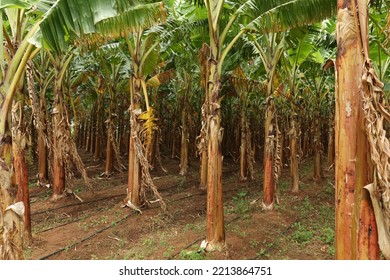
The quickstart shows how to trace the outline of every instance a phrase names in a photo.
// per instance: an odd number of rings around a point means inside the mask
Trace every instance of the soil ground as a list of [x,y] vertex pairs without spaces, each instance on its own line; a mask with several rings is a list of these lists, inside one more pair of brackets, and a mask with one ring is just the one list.
[[[153,203],[140,214],[131,209],[122,207],[126,194],[127,172],[116,172],[111,178],[98,178],[104,169],[104,162],[93,162],[90,155],[80,152],[93,183],[94,193],[88,190],[81,179],[75,179],[73,190],[84,202],[80,202],[72,194],[56,202],[50,202],[51,188],[35,187],[35,178],[31,175],[31,201],[33,241],[25,250],[26,259],[58,259],[62,260],[97,259],[103,260],[122,259],[257,259],[296,259],[300,260],[315,259],[334,259],[334,200],[333,173],[325,171],[322,182],[314,182],[312,178],[313,170],[312,161],[308,158],[300,165],[300,191],[296,195],[290,191],[289,168],[284,169],[278,185],[278,203],[273,211],[265,211],[261,210],[262,186],[261,167],[256,165],[255,180],[240,183],[238,179],[239,166],[231,160],[225,160],[223,171],[223,181],[225,212],[226,249],[219,252],[206,253],[199,251],[199,247],[206,234],[206,193],[199,189],[198,162],[194,161],[190,167],[188,175],[184,177],[179,175],[179,163],[177,159],[163,158],[164,166],[169,172],[165,173],[158,169],[151,172],[154,181],[167,205],[167,212],[162,211],[159,202]],[[29,174],[35,174],[32,167]]]

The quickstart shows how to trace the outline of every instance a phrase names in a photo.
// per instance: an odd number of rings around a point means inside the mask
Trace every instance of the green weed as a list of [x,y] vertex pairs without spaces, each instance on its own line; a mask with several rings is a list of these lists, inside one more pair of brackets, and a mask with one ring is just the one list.
[[167,258],[171,257],[172,253],[174,252],[175,248],[174,246],[169,246],[165,252],[163,254],[164,257]]
[[330,245],[331,244],[333,244],[335,237],[334,229],[333,228],[325,227],[327,228],[323,228],[322,231],[320,238],[323,242]]
[[235,225],[229,224],[226,228],[232,232],[235,233],[241,237],[245,238],[246,237],[246,233],[243,229],[243,228],[238,225]]
[[132,260],[130,259],[137,260],[141,260],[145,259],[145,258],[144,254],[138,251],[131,249],[133,250],[129,250],[124,256],[124,259],[127,260]]
[[196,251],[194,251],[182,250],[179,255],[180,259],[183,260],[205,260],[206,258],[206,256],[204,250]]
[[255,248],[259,246],[259,241],[255,240],[251,240],[250,243],[250,247]]
[[292,239],[297,242],[301,244],[306,244],[313,236],[313,232],[309,230],[299,223],[294,223],[293,228],[294,226],[295,230],[292,235]]
[[232,200],[234,204],[234,208],[233,212],[237,214],[246,214],[249,212],[250,208],[249,202],[246,198],[247,194],[247,192],[243,190],[241,190],[236,194],[238,195],[234,196]]
[[267,253],[267,249],[261,248],[263,249],[259,249],[261,250],[256,254],[257,258],[261,259],[265,258],[269,258],[270,255]]
[[290,187],[290,182],[281,178],[278,183],[278,189],[284,191],[289,189]]
[[147,247],[148,248],[153,248],[155,244],[155,241],[152,239],[145,239],[142,241],[142,245]]

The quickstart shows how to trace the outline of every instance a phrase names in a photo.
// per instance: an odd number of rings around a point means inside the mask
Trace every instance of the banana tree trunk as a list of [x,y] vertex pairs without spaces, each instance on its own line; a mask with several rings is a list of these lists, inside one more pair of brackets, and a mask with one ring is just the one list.
[[208,189],[207,200],[207,225],[208,223],[207,238],[208,243],[211,247],[211,250],[218,249],[224,246],[225,238],[223,204],[222,191],[222,154],[221,150],[222,134],[220,121],[220,116],[217,114],[210,119],[208,153],[208,176],[207,185]]
[[242,109],[241,116],[241,136],[240,155],[240,169],[239,180],[242,182],[247,180],[247,139],[246,118],[245,113]]
[[90,116],[86,121],[85,130],[84,141],[85,145],[84,147],[86,152],[90,151],[89,150],[89,148],[91,139],[90,135],[91,136],[90,132],[91,128],[91,123],[92,121]]
[[[202,117],[201,121],[202,125],[200,133],[201,134],[197,137],[199,138],[199,142],[197,145],[198,151],[200,154],[200,181],[199,188],[202,190],[207,190],[207,185],[208,169],[207,165],[208,161],[208,156],[207,149],[208,145],[207,138],[207,133],[206,129],[207,125],[207,97],[206,99],[205,97],[206,101],[203,105],[201,110],[202,112]],[[206,93],[207,95],[207,91],[206,89]]]
[[141,189],[141,168],[139,159],[137,154],[135,137],[138,137],[141,127],[138,117],[141,112],[141,107],[140,103],[141,97],[141,83],[140,79],[132,77],[130,82],[131,92],[131,113],[130,122],[131,132],[129,154],[129,165],[128,188],[128,192],[126,200],[135,206],[138,207],[142,206],[141,195],[140,193]]
[[314,114],[314,120],[313,125],[314,137],[313,141],[314,145],[314,170],[313,175],[314,181],[318,182],[320,181],[322,177],[321,162],[321,152],[322,154],[321,147],[321,138],[320,123],[318,114]]
[[303,153],[303,158],[305,158],[309,156],[309,149],[310,145],[309,136],[311,133],[310,134],[310,129],[308,129],[304,132],[303,139],[303,145],[302,149]]
[[201,153],[200,164],[200,181],[199,188],[202,190],[206,190],[207,188],[207,172],[208,174],[207,166],[208,158],[207,151],[207,147],[205,143],[203,145],[206,147],[202,147]]
[[96,130],[95,145],[94,160],[97,161],[100,159],[101,153],[101,140],[103,136],[102,127],[102,118],[103,114],[102,105],[102,95],[99,95],[97,102],[96,119]]
[[264,157],[264,172],[263,197],[262,208],[266,210],[271,210],[274,208],[275,190],[276,188],[274,178],[274,158],[276,130],[274,126],[274,121],[275,107],[272,99],[268,99],[265,120],[265,134]]
[[[9,131],[9,118],[7,118],[7,126],[0,126],[0,202],[0,229],[2,233],[0,239],[0,260],[17,259],[23,259],[23,233],[24,215],[23,211],[19,214],[18,214],[12,210],[6,210],[11,206],[15,206],[17,187],[13,181],[14,172],[13,174],[12,149],[12,142],[11,131]],[[0,105],[0,112],[5,108]]]
[[173,126],[173,130],[171,142],[172,147],[171,150],[171,158],[174,159],[176,155],[176,128],[177,128],[176,121]]
[[112,95],[110,99],[109,112],[107,124],[107,135],[106,156],[105,175],[108,176],[113,172],[114,162],[113,145],[112,140],[113,142],[114,127],[113,120],[114,102],[112,97]]
[[379,259],[379,254],[377,230],[374,215],[367,191],[363,189],[373,178],[369,178],[370,169],[367,163],[369,152],[364,127],[364,117],[362,109],[362,101],[360,95],[360,79],[363,69],[363,51],[359,42],[361,39],[365,40],[369,38],[360,38],[361,28],[367,28],[367,22],[362,22],[357,26],[358,13],[367,14],[367,1],[357,1],[347,0],[338,2],[337,42],[338,46],[337,59],[336,57],[337,77],[336,122],[335,126],[336,136],[335,146],[336,160],[336,213],[335,246],[337,259]]
[[328,139],[327,158],[327,164],[329,170],[335,162],[335,140],[334,121],[334,117],[330,117],[332,118],[329,118],[328,123],[329,128],[328,129]]
[[[47,182],[48,178],[48,174],[47,149],[46,145],[45,136],[42,132],[38,130],[38,178],[39,182]],[[40,99],[40,105],[39,120],[43,127],[42,128],[45,133],[46,129],[46,104],[45,99],[44,101],[45,96],[41,96]]]
[[181,147],[180,168],[180,175],[184,176],[187,174],[188,170],[188,142],[189,134],[188,136],[187,117],[187,112],[186,105],[184,105],[181,116],[182,125],[181,128]]
[[62,104],[63,100],[61,86],[61,81],[58,79],[56,79],[55,84],[55,96],[53,106],[53,169],[53,194],[51,198],[54,201],[62,197],[63,197],[65,188],[65,166],[62,158],[61,145],[63,145],[62,140],[64,135],[62,122],[63,121],[63,115]]
[[29,196],[28,177],[28,173],[25,153],[27,144],[26,136],[23,110],[24,104],[24,100],[22,91],[23,83],[21,83],[18,90],[14,104],[12,112],[12,143],[14,166],[14,173],[15,183],[18,188],[16,199],[17,202],[23,202],[24,206],[25,236],[28,243],[31,241],[31,224],[30,205]]
[[85,151],[87,146],[88,140],[88,127],[89,123],[88,116],[85,120],[83,127],[83,132],[82,147]]
[[[110,137],[108,137],[106,145],[106,159],[105,170],[105,174],[107,177],[110,176],[113,171],[114,161],[113,149],[112,144],[109,138]],[[108,128],[107,133],[112,133],[112,129],[110,128]]]
[[210,81],[208,89],[208,98],[209,102],[208,107],[208,162],[207,167],[208,171],[207,182],[207,245],[206,250],[217,250],[223,248],[225,244],[224,212],[223,207],[222,184],[222,150],[221,146],[223,134],[223,130],[221,126],[221,116],[219,99],[219,95],[221,88],[220,74],[217,70],[217,66],[215,62],[219,59],[212,50],[209,62],[210,76]]
[[97,136],[96,131],[96,107],[95,107],[91,115],[91,121],[90,140],[89,153],[91,153],[93,155],[95,151],[95,145]]
[[17,52],[9,65],[5,76],[0,85],[0,203],[0,230],[1,234],[0,241],[0,259],[23,259],[24,212],[24,203],[15,203],[16,199],[17,189],[14,179],[14,173],[12,143],[12,135],[10,130],[12,126],[11,121],[11,110],[14,97],[21,79],[25,71],[26,65],[34,48],[33,46],[27,44],[21,44]]
[[290,123],[290,166],[291,184],[291,188],[292,192],[297,193],[299,190],[299,160],[298,143],[297,138],[298,140],[298,124],[296,120],[295,116],[291,116]]
[[200,66],[200,81],[201,87],[205,93],[204,103],[201,109],[202,113],[201,118],[201,125],[202,125],[199,138],[198,151],[200,155],[200,182],[199,187],[202,191],[207,189],[207,164],[208,160],[207,149],[207,141],[206,137],[207,131],[206,132],[207,114],[207,98],[208,100],[207,93],[207,82],[209,78],[209,71],[208,58],[210,51],[209,46],[205,43],[203,43],[202,47],[199,51],[198,55],[198,59]]

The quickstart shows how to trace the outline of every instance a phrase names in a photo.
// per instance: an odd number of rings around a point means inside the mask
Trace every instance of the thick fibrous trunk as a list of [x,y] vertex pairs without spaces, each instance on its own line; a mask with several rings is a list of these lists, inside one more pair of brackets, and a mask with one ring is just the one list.
[[175,136],[176,128],[176,124],[174,124],[173,127],[172,139],[171,146],[172,144],[171,154],[171,158],[174,159],[176,155],[176,134]]
[[62,94],[60,82],[56,80],[55,90],[55,98],[53,106],[53,139],[53,174],[53,192],[52,199],[55,200],[63,196],[65,188],[65,167],[64,163],[62,159],[61,145],[63,145],[62,140],[64,134],[61,128],[61,121],[63,121],[62,102]]
[[23,251],[24,203],[15,203],[17,191],[17,187],[13,178],[14,174],[12,143],[11,128],[11,116],[10,114],[15,93],[22,77],[34,46],[30,45],[24,45],[24,50],[21,45],[17,53],[22,55],[17,58],[14,57],[8,66],[4,77],[0,84],[0,234],[0,259],[24,259]]
[[[199,188],[203,190],[206,190],[207,188],[207,166],[208,158],[207,151],[207,147],[203,148],[202,149],[200,161],[200,181]],[[205,143],[204,145],[206,146]]]
[[86,122],[85,139],[85,151],[88,152],[89,150],[91,139],[91,133],[90,133],[92,125],[91,126],[92,121],[91,118],[92,117],[88,118]]
[[309,148],[310,144],[309,142],[311,141],[309,141],[310,129],[307,129],[304,133],[303,138],[303,142],[302,153],[304,158],[309,156]]
[[182,123],[181,128],[181,147],[180,168],[180,175],[186,176],[185,175],[187,174],[188,170],[188,138],[187,117],[186,105],[184,105],[184,107],[182,111],[181,119]]
[[[113,149],[111,141],[108,139],[107,138],[106,153],[106,158],[105,171],[105,175],[108,176],[113,172],[113,164],[114,160],[113,153]],[[108,132],[109,134],[110,130],[110,128]]]
[[47,182],[48,179],[47,150],[44,133],[46,132],[46,107],[45,96],[41,95],[40,100],[40,104],[39,121],[42,126],[43,134],[39,129],[38,132],[38,180],[41,182]]
[[201,87],[205,93],[204,103],[201,109],[202,112],[201,117],[201,125],[202,125],[199,137],[198,152],[200,155],[200,182],[199,187],[202,191],[207,189],[207,164],[208,160],[207,149],[207,140],[206,136],[207,132],[206,130],[207,116],[207,110],[208,112],[207,103],[208,98],[207,93],[207,82],[209,78],[209,71],[208,58],[210,51],[209,46],[205,43],[203,43],[202,47],[199,51],[198,56],[200,67],[200,81]]
[[95,109],[93,113],[92,112],[91,123],[91,129],[90,134],[91,132],[90,139],[91,139],[90,142],[89,152],[92,154],[94,154],[95,150],[95,145],[97,136],[96,133],[96,127],[95,122],[96,114]]
[[95,143],[94,160],[97,161],[100,159],[101,153],[101,144],[103,135],[102,130],[102,113],[101,98],[99,95],[98,105],[96,113],[96,132]]
[[131,132],[129,148],[129,165],[128,188],[128,192],[126,200],[135,206],[140,207],[143,203],[140,192],[141,190],[141,166],[138,157],[136,144],[135,137],[138,137],[140,130],[141,126],[138,119],[138,115],[141,113],[141,109],[140,102],[141,97],[140,93],[141,89],[141,80],[132,77],[131,86],[131,113],[130,122]]
[[224,217],[222,191],[222,150],[221,146],[223,133],[222,133],[219,98],[219,94],[221,87],[220,78],[217,71],[217,66],[214,60],[216,57],[211,51],[211,57],[209,61],[210,77],[210,81],[208,91],[208,137],[208,158],[207,195],[207,240],[208,244],[205,250],[211,250],[220,249],[225,246],[225,240]]
[[7,208],[15,203],[16,199],[17,187],[13,182],[12,177],[13,179],[12,156],[12,142],[11,133],[8,128],[8,123],[6,127],[0,127],[0,157],[1,161],[0,168],[0,229],[1,233],[0,240],[0,260],[17,259],[23,259],[23,236],[24,210],[19,214],[11,210],[6,211]]
[[335,159],[335,143],[334,136],[335,138],[334,125],[334,118],[330,118],[329,122],[328,139],[327,158],[327,163],[328,169],[330,169],[334,163]]
[[314,135],[314,141],[313,139],[314,145],[314,172],[313,177],[316,182],[320,181],[322,176],[321,165],[321,142],[320,123],[318,114],[315,114],[314,117],[313,127]]
[[84,126],[83,139],[83,143],[82,148],[86,151],[88,144],[88,139],[89,135],[88,137],[89,124],[89,120],[88,115],[85,120]]
[[266,210],[272,210],[274,207],[275,192],[274,169],[274,161],[275,141],[276,133],[275,128],[273,123],[275,110],[274,104],[272,99],[269,99],[267,106],[266,114],[265,119],[265,134],[264,157],[264,177],[263,192],[264,190],[262,208]]
[[25,153],[27,141],[25,133],[25,127],[23,113],[23,94],[19,88],[17,95],[17,101],[14,102],[12,113],[12,133],[13,137],[12,143],[13,155],[14,171],[14,175],[15,183],[18,189],[16,197],[16,202],[23,202],[24,206],[24,211],[25,231],[28,243],[31,239],[31,224],[30,205],[29,196],[28,177],[28,173]]
[[200,153],[200,181],[199,188],[202,190],[206,190],[207,188],[208,166],[207,164],[208,162],[208,154],[207,149],[208,145],[207,138],[207,133],[206,129],[207,125],[207,103],[206,101],[202,107],[202,125],[200,133],[198,146],[198,150]]
[[47,173],[48,175],[47,169],[48,171],[47,164],[47,150],[43,134],[42,136],[38,131],[39,136],[38,137],[38,180],[41,182],[46,182],[48,178]]
[[28,177],[27,162],[26,164],[25,149],[20,149],[20,145],[24,145],[21,143],[14,143],[13,146],[14,163],[15,173],[15,182],[18,187],[18,192],[16,198],[16,202],[23,202],[24,206],[24,211],[25,231],[27,239],[27,242],[30,242],[32,237],[31,228],[31,216],[29,196]]
[[96,131],[95,143],[94,160],[97,161],[100,159],[101,151],[101,143],[102,139],[100,134],[99,131]]
[[[360,80],[363,68],[363,52],[359,43],[362,28],[366,28],[367,23],[361,22],[357,27],[356,23],[358,16],[356,2],[349,0],[344,1],[338,0],[337,40],[338,48],[336,61],[337,75],[336,123],[335,127],[336,135],[335,148],[336,160],[335,164],[336,178],[336,213],[335,246],[337,259],[379,259],[377,232],[372,208],[367,191],[362,188],[373,179],[368,176],[370,169],[367,163],[368,155],[367,139],[365,133],[362,106],[362,101],[360,95]],[[367,1],[360,1],[359,13],[367,14]],[[362,37],[363,41],[369,39]]]
[[107,123],[107,136],[106,154],[106,158],[105,175],[108,176],[113,172],[114,164],[114,150],[113,145],[114,145],[113,141],[115,141],[114,136],[114,119],[113,121],[114,105],[115,107],[113,96],[110,97],[109,113]]
[[247,153],[247,132],[246,125],[247,127],[245,112],[241,112],[241,136],[240,155],[240,171],[239,180],[242,181],[246,181],[247,179],[247,158],[248,160]]
[[294,116],[292,116],[290,122],[290,164],[291,184],[291,188],[292,192],[297,193],[299,190],[299,169],[298,171],[299,164],[298,143],[297,144],[298,132],[298,125],[296,120]]

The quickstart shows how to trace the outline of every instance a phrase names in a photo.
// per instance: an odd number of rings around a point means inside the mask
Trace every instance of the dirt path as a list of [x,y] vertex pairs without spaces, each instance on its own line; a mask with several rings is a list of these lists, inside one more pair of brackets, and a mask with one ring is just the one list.
[[[238,166],[232,162],[224,166],[223,178],[227,248],[223,251],[207,254],[198,251],[200,243],[205,237],[206,193],[198,189],[198,172],[196,162],[186,178],[178,176],[178,162],[171,160],[166,164],[169,172],[153,171],[152,176],[168,207],[167,212],[163,213],[157,202],[144,210],[142,215],[121,206],[126,192],[127,173],[116,173],[111,179],[98,179],[102,166],[88,161],[90,175],[93,179],[95,193],[86,191],[81,180],[76,180],[75,192],[84,199],[83,203],[70,196],[56,203],[47,202],[51,190],[39,188],[32,191],[33,244],[26,251],[26,258],[31,259],[332,259],[334,252],[333,242],[334,236],[333,225],[334,189],[327,181],[332,181],[331,173],[318,185],[311,180],[312,168],[310,161],[301,166],[301,191],[296,196],[289,191],[289,181],[287,170],[282,175],[279,185],[279,202],[275,211],[265,212],[261,210],[259,201],[250,203],[261,197],[261,176],[255,176],[255,180],[243,183],[238,183]],[[256,170],[261,170],[257,165]]]

